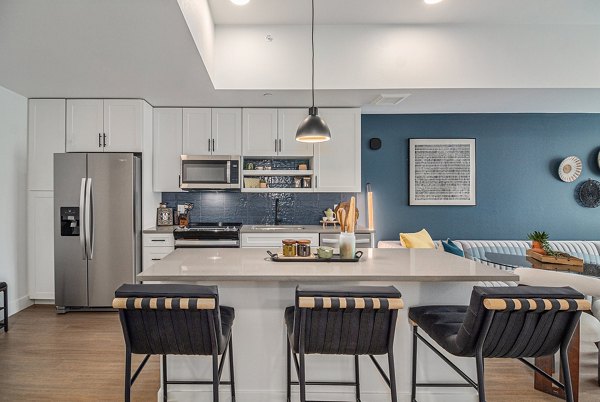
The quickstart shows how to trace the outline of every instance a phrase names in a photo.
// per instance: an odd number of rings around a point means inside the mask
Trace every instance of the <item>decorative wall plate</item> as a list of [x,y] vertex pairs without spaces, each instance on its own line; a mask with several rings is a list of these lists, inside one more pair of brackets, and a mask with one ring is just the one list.
[[598,166],[600,169],[600,150],[597,157]]
[[576,180],[580,176],[582,172],[582,163],[580,159],[574,156],[569,156],[562,161],[559,167],[559,176],[562,181],[567,182],[572,182]]
[[579,191],[579,198],[583,206],[590,208],[595,208],[600,206],[600,182],[593,180],[589,179],[580,186]]

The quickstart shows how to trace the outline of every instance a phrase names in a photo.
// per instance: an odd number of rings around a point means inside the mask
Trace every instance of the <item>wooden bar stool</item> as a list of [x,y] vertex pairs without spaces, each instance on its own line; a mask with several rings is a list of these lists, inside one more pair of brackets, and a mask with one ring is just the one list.
[[[412,401],[416,402],[416,387],[474,387],[478,392],[480,402],[485,402],[484,375],[484,358],[516,358],[546,378],[565,392],[567,402],[573,402],[573,396],[567,349],[582,312],[590,309],[590,302],[584,299],[584,295],[568,287],[561,288],[524,286],[514,287],[477,287],[473,289],[469,306],[423,306],[410,308],[409,315],[413,328]],[[418,339],[424,343],[465,380],[465,383],[417,383],[417,349]],[[449,360],[434,346],[418,332],[419,327],[445,350],[455,356],[476,357],[477,381],[473,380]],[[526,360],[525,358],[553,355],[560,350],[560,354],[564,385]]]
[[4,282],[0,282],[0,290],[3,294],[3,306],[1,307],[0,308],[3,312],[3,320],[1,324],[0,322],[0,328],[4,328],[4,332],[8,332],[8,305],[7,284]]
[[[162,366],[163,374],[162,381],[163,401],[167,401],[167,384],[211,384],[213,388],[213,401],[219,402],[219,384],[227,384],[231,386],[231,400],[235,402],[235,389],[233,360],[232,327],[234,319],[234,308],[219,305],[217,286],[178,285],[170,284],[143,284],[141,285],[122,285],[115,293],[113,308],[118,308],[126,345],[125,390],[125,401],[130,402],[131,387],[151,355],[163,355]],[[167,374],[167,355],[201,355],[212,356],[212,364],[213,372],[211,381],[169,381]],[[131,361],[132,353],[147,355],[131,377]],[[227,352],[229,352],[230,381],[220,381]]]
[[[390,389],[392,402],[397,401],[393,344],[398,309],[402,309],[403,305],[400,292],[394,286],[384,287],[361,286],[341,288],[326,286],[298,287],[296,289],[296,305],[286,308],[285,319],[287,330],[287,401],[291,402],[291,385],[300,385],[300,402],[306,402],[306,385],[351,386],[355,388],[356,402],[360,401],[359,355],[368,355]],[[305,374],[305,358],[306,354],[325,354],[354,356],[355,381],[307,381]],[[374,355],[388,355],[389,375],[387,375]],[[293,358],[299,381],[291,381],[291,357]]]

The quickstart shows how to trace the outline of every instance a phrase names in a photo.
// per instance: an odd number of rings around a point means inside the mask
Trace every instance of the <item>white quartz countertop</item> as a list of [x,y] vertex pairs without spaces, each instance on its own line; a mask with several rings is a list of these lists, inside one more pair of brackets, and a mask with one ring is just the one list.
[[[271,225],[243,225],[240,231],[242,233],[340,233],[340,226],[336,224],[336,227],[331,226],[313,225],[279,225],[275,226]],[[172,233],[172,231],[179,226],[160,226],[156,227],[151,227],[143,230],[143,233],[150,234],[159,234]],[[375,230],[371,230],[362,226],[357,226],[354,233],[361,234],[375,233]]]
[[423,282],[486,281],[518,281],[519,277],[513,273],[499,270],[481,263],[436,250],[422,249],[365,249],[362,259],[356,263],[294,262],[274,262],[269,260],[265,248],[246,248],[230,249],[210,248],[204,249],[177,249],[138,275],[138,279],[144,281],[329,281],[410,281]]

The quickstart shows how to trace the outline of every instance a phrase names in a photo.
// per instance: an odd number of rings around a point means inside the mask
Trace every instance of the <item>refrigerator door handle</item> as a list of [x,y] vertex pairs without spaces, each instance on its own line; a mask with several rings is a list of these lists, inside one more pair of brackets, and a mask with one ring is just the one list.
[[86,247],[85,220],[85,200],[87,179],[82,177],[81,181],[80,192],[79,211],[80,233],[79,235],[82,252],[82,259],[86,261],[87,255]]
[[85,208],[85,233],[86,243],[87,257],[90,261],[93,259],[94,232],[93,227],[93,202],[92,183],[92,179],[88,177],[86,185]]

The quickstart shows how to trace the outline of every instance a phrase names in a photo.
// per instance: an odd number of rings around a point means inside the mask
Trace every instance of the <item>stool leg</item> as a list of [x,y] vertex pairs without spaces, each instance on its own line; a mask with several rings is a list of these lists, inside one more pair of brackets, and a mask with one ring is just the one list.
[[3,292],[3,303],[4,311],[3,309],[4,317],[4,322],[3,324],[4,328],[4,332],[8,332],[8,297],[7,293],[8,293],[7,287]]
[[292,352],[290,342],[288,337],[286,333],[287,355],[287,402],[291,402],[291,354]]
[[218,355],[216,351],[216,349],[214,349],[212,361],[213,369],[213,400],[214,402],[218,402],[219,400],[219,386],[218,365]]
[[299,362],[299,366],[300,370],[299,374],[300,392],[300,398],[301,402],[306,402],[306,392],[305,371],[305,357],[303,349],[303,347],[300,351]]
[[355,390],[356,402],[361,402],[360,382],[359,363],[359,356],[355,354],[354,358],[355,376]]
[[418,340],[417,333],[418,327],[415,325],[413,328],[413,337],[412,360],[412,372],[411,395],[411,402],[416,402],[416,387],[417,365],[417,352]]
[[230,374],[231,388],[231,392],[232,402],[236,402],[235,390],[234,369],[233,346],[232,339],[232,335],[230,335],[229,346],[229,356]]
[[167,355],[163,355],[162,363],[163,373],[162,383],[163,393],[163,402],[167,402],[168,397],[167,390]]
[[124,398],[125,402],[130,402],[131,398],[131,352],[128,350],[126,350],[125,355],[125,362],[124,393],[125,393]]
[[569,364],[568,357],[568,344],[562,343],[560,350],[560,359],[565,389],[565,398],[567,402],[573,402],[574,400],[572,382]]
[[391,346],[388,351],[389,376],[391,393],[391,398],[392,402],[397,402],[397,389],[396,384],[395,365],[394,358],[393,349]]
[[476,354],[477,377],[478,383],[478,388],[479,402],[485,402],[486,400],[485,392],[484,377],[484,360],[482,356],[482,350],[478,350]]

